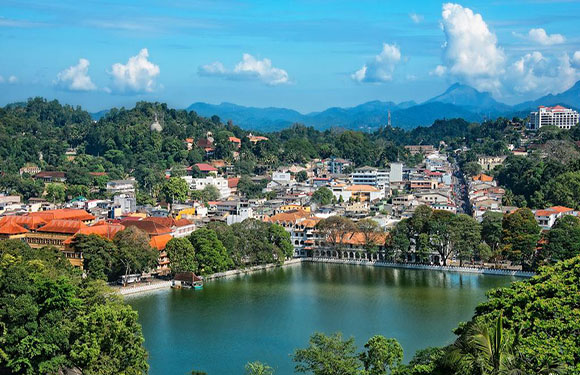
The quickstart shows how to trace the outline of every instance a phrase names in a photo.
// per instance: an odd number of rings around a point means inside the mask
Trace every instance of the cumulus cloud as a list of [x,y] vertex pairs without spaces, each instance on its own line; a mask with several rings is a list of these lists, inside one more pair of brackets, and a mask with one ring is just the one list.
[[446,67],[442,65],[438,65],[435,69],[428,73],[431,75],[437,76],[441,77],[442,76],[446,73],[447,69]]
[[557,57],[546,56],[536,50],[534,52],[526,54],[517,60],[511,65],[505,78],[510,87],[518,94],[532,93],[537,94],[546,94],[552,92],[559,92],[564,91],[571,87],[576,81],[580,79],[580,73],[574,66],[574,55],[571,59],[567,53]]
[[88,70],[90,63],[86,58],[80,58],[78,64],[70,67],[58,73],[55,83],[58,86],[65,89],[75,91],[91,91],[96,89],[96,85],[92,81],[88,74]]
[[558,34],[554,34],[548,35],[546,31],[542,28],[534,28],[529,31],[528,36],[530,40],[531,40],[542,45],[551,45],[564,43],[565,39],[564,35]]
[[580,51],[576,51],[573,55],[571,61],[572,66],[577,69],[580,69]]
[[362,67],[351,75],[352,79],[358,82],[364,82],[377,83],[386,82],[392,80],[393,73],[397,64],[401,61],[401,53],[398,46],[384,43],[381,53],[375,56],[374,59],[368,62]]
[[13,84],[17,83],[18,82],[18,78],[16,76],[12,75],[8,77],[8,83]]
[[204,65],[199,67],[198,71],[199,75],[206,76],[215,76],[235,80],[257,80],[269,85],[278,85],[290,83],[289,74],[283,69],[277,68],[273,66],[271,60],[266,58],[260,60],[247,53],[244,53],[241,61],[237,63],[233,69],[229,70],[219,61]]
[[112,83],[111,87],[107,88],[109,92],[113,91],[121,93],[134,93],[151,92],[155,90],[157,86],[155,81],[160,72],[159,66],[148,60],[149,54],[147,49],[144,48],[135,56],[130,57],[126,64],[119,63],[115,63],[112,67],[110,72]]
[[505,71],[505,53],[497,44],[497,38],[490,30],[480,14],[476,14],[470,8],[465,8],[458,4],[446,3],[442,9],[442,21],[441,25],[446,37],[443,55],[446,69],[448,73],[458,79],[463,80],[479,89],[497,91],[500,85],[498,77]]
[[420,14],[414,13],[410,13],[409,16],[412,21],[417,24],[422,22],[424,18],[424,16]]

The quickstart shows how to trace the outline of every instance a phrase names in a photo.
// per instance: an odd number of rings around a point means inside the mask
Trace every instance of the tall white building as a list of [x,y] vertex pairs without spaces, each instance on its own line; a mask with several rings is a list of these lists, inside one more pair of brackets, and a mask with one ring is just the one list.
[[228,198],[231,194],[231,190],[228,185],[228,180],[222,177],[216,177],[210,176],[203,178],[192,178],[192,176],[183,176],[182,178],[187,182],[191,190],[203,190],[206,186],[211,185],[216,187],[220,193],[220,199],[224,199]]
[[389,186],[389,172],[384,170],[380,170],[376,168],[366,166],[358,168],[351,174],[352,184],[357,185],[368,185],[382,189]]
[[551,107],[539,106],[537,112],[531,112],[530,117],[529,128],[532,130],[537,130],[543,126],[555,126],[561,129],[570,129],[578,124],[579,120],[579,114],[577,111],[557,105],[558,106]]

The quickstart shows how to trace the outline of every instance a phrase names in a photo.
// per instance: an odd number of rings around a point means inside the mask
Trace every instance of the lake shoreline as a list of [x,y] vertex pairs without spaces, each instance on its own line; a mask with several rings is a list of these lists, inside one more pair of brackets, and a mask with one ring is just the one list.
[[[473,267],[444,266],[381,262],[361,260],[335,259],[333,258],[294,258],[286,261],[282,264],[273,263],[254,266],[242,269],[236,269],[212,274],[204,277],[204,281],[214,280],[248,274],[274,268],[283,267],[299,264],[303,262],[339,264],[372,267],[383,267],[401,269],[426,270],[446,272],[452,272],[476,274],[503,276],[511,276],[525,278],[533,277],[536,273],[513,270],[507,270]],[[124,296],[147,293],[171,288],[172,281],[161,281],[146,285],[132,286],[116,288],[116,292]]]

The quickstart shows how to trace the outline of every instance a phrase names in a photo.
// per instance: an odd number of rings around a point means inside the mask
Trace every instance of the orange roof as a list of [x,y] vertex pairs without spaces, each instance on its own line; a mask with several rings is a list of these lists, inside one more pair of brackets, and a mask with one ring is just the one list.
[[309,228],[313,228],[323,219],[314,217],[315,218],[309,218],[302,221],[302,222],[300,223]]
[[239,182],[240,178],[236,177],[232,178],[228,178],[228,187],[231,188],[237,187]]
[[186,138],[185,141],[187,143],[193,143],[194,141],[194,139],[192,138]]
[[30,213],[29,216],[38,217],[43,219],[48,222],[55,219],[62,220],[75,220],[88,221],[93,220],[96,218],[84,210],[80,209],[56,209],[54,210],[50,210]]
[[548,209],[544,209],[546,210],[537,210],[535,214],[537,216],[548,216],[557,214],[558,212],[554,210]]
[[170,228],[174,226],[175,226],[175,221],[173,218],[169,217],[146,217],[148,218],[144,218],[140,221],[149,221]]
[[9,221],[6,222],[6,223],[0,226],[0,234],[10,235],[14,235],[18,234],[27,233],[28,231],[27,229],[21,226],[16,223]]
[[154,248],[158,249],[159,251],[164,250],[167,244],[173,237],[169,234],[165,234],[161,235],[153,236],[150,240],[150,245]]
[[229,139],[229,141],[237,143],[241,143],[241,140],[238,138],[234,136],[230,136]]
[[68,244],[72,242],[72,239],[76,236],[80,234],[89,235],[94,234],[107,239],[112,240],[117,232],[124,230],[126,226],[119,224],[113,224],[104,222],[100,222],[92,226],[84,227],[80,228],[73,236],[64,241],[64,244]]
[[[343,241],[344,244],[353,245],[365,245],[366,241],[365,240],[365,236],[363,232],[355,232],[347,234]],[[385,242],[387,237],[387,233],[377,233],[373,239],[375,243],[380,244]]]
[[553,210],[559,213],[561,213],[573,211],[573,210],[574,209],[563,206],[555,206],[548,208],[551,210]]
[[39,227],[46,224],[48,222],[43,219],[39,217],[29,216],[5,216],[0,219],[0,225],[2,225],[9,222],[14,223],[18,225],[32,230],[36,230]]
[[57,219],[51,221],[46,225],[42,227],[37,230],[39,232],[60,233],[69,234],[73,234],[77,232],[82,228],[87,226],[80,220],[65,220]]
[[146,232],[151,236],[164,234],[168,234],[172,231],[169,227],[159,224],[153,221],[145,220],[124,220],[120,222],[127,227],[130,226],[134,226]]
[[211,160],[211,165],[216,168],[222,168],[226,166],[226,162],[223,160],[213,160],[212,162]]
[[292,210],[285,212],[274,215],[266,219],[267,221],[274,222],[291,222],[295,223],[297,220],[310,217],[310,213],[304,210]]
[[380,190],[372,186],[368,185],[353,185],[346,188],[347,191],[364,192],[379,192]]
[[487,175],[482,173],[481,173],[471,178],[475,181],[478,181],[489,182],[493,181],[493,177]]
[[193,222],[187,219],[183,218],[180,219],[176,220],[175,221],[175,226],[180,227],[187,226],[193,224]]

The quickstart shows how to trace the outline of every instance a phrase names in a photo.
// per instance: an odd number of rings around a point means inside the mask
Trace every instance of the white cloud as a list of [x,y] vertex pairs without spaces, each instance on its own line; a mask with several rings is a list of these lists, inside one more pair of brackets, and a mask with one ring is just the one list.
[[14,84],[18,82],[18,78],[14,75],[10,75],[7,80],[8,83],[10,84]]
[[283,69],[277,68],[273,66],[271,60],[266,58],[259,60],[245,52],[242,57],[242,61],[238,62],[232,70],[226,69],[224,65],[219,61],[199,67],[198,73],[203,76],[216,76],[234,80],[258,80],[269,85],[278,85],[290,83],[289,74]]
[[97,89],[95,85],[88,74],[88,69],[90,64],[89,60],[80,57],[78,64],[71,66],[57,74],[57,79],[55,82],[56,85],[62,88],[74,91],[89,91]]
[[503,50],[497,46],[497,38],[490,30],[480,14],[475,14],[470,8],[465,8],[458,4],[446,3],[442,9],[442,27],[446,37],[443,54],[445,65],[449,74],[478,88],[484,90],[497,91],[500,86],[499,77],[504,71],[505,56]]
[[435,69],[430,72],[429,71],[429,75],[433,75],[441,77],[442,76],[446,73],[447,69],[446,67],[442,65],[438,65]]
[[149,54],[147,49],[143,48],[136,56],[131,56],[126,64],[119,63],[115,63],[109,73],[112,80],[112,87],[107,89],[108,92],[114,91],[122,93],[130,93],[151,92],[155,90],[157,86],[155,80],[160,73],[160,67],[148,60]]
[[511,65],[505,78],[508,87],[512,87],[516,94],[523,94],[532,93],[538,95],[565,91],[573,85],[576,81],[580,79],[580,72],[573,65],[574,57],[571,59],[568,54],[564,54],[559,57],[544,56],[541,52],[536,51],[523,56]]
[[565,39],[564,35],[558,34],[554,34],[548,35],[543,28],[534,28],[529,31],[528,35],[529,39],[533,41],[542,45],[551,45],[564,43]]
[[420,14],[414,13],[410,13],[409,16],[412,21],[417,24],[422,22],[424,18],[424,16]]
[[365,82],[378,83],[392,80],[392,76],[396,66],[401,60],[401,53],[398,46],[384,43],[381,53],[375,56],[374,59],[368,62],[361,68],[350,76],[352,79],[359,82]]
[[571,62],[572,66],[577,69],[580,69],[580,51],[575,51],[577,52],[574,52]]

